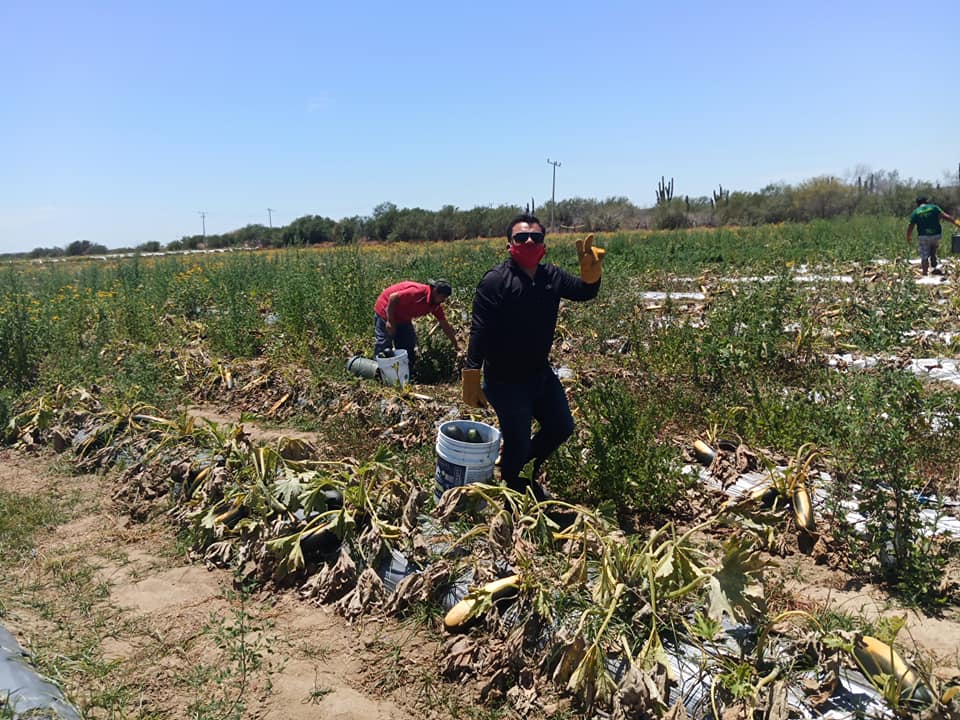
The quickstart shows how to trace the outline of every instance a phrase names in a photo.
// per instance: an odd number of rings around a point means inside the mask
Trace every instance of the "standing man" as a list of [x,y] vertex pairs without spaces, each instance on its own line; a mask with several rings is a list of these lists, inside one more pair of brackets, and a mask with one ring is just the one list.
[[[540,264],[546,253],[544,225],[534,215],[522,214],[512,220],[507,229],[509,258],[486,273],[478,285],[474,299],[471,330],[462,383],[463,401],[477,408],[487,399],[496,412],[503,438],[501,472],[504,483],[513,490],[524,493],[529,485],[539,503],[549,496],[535,479],[543,463],[573,432],[574,423],[563,388],[549,361],[561,299],[587,301],[597,297],[601,279],[601,263],[605,250],[593,247],[593,236],[577,241],[580,269],[579,278],[552,264]],[[530,483],[519,475],[531,458],[534,462],[533,478]],[[531,437],[533,419],[538,421],[539,430]],[[481,391],[481,367],[483,372],[483,387]]]
[[929,267],[934,274],[943,274],[938,267],[937,252],[942,232],[940,220],[949,221],[960,227],[960,223],[953,217],[945,212],[938,206],[928,202],[928,197],[922,196],[916,199],[917,206],[910,216],[906,234],[907,245],[912,245],[912,233],[915,226],[918,231],[918,240],[922,274],[926,277]]
[[430,279],[426,284],[410,281],[405,281],[392,285],[381,292],[375,304],[374,330],[375,336],[374,356],[378,357],[384,352],[397,348],[407,351],[409,365],[412,371],[415,361],[416,332],[412,320],[432,313],[445,334],[453,345],[455,352],[460,352],[455,331],[446,319],[442,303],[452,295],[452,287],[446,279]]

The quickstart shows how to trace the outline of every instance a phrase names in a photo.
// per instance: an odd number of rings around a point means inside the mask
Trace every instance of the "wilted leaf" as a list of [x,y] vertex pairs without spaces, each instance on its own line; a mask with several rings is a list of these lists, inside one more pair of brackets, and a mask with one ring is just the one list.
[[445,647],[441,664],[441,674],[448,679],[457,679],[463,675],[473,671],[482,653],[482,646],[474,639],[468,636],[457,636],[448,641]]
[[368,613],[381,602],[385,595],[384,587],[381,579],[373,569],[368,567],[361,574],[354,589],[338,601],[335,606],[336,610],[342,614],[349,622],[353,622],[364,614]]
[[512,513],[505,510],[498,512],[490,523],[489,530],[489,541],[491,546],[502,556],[507,556],[513,548],[514,540],[514,529]]
[[659,632],[653,630],[645,642],[643,647],[637,657],[639,663],[643,669],[653,672],[659,668],[666,673],[667,678],[672,681],[679,679],[676,677],[665,650]]
[[211,544],[206,550],[204,556],[204,560],[213,564],[224,566],[229,562],[235,544],[233,540],[223,540]]
[[701,585],[690,585],[696,580],[704,577],[707,571],[701,564],[702,560],[701,553],[691,546],[671,539],[667,541],[657,550],[662,550],[655,571],[658,589],[662,593],[688,588],[692,591],[697,590]]
[[663,715],[663,720],[688,720],[688,715],[682,699],[678,699],[668,712]]
[[300,543],[300,533],[290,535],[267,541],[264,546],[268,552],[280,557],[277,573],[281,577],[305,567],[305,561]]
[[585,583],[587,578],[587,564],[585,558],[582,556],[574,558],[566,572],[561,577],[561,582],[564,587],[574,587],[579,586]]
[[430,564],[433,553],[432,551],[433,545],[422,532],[416,531],[411,540],[411,556],[415,563],[422,566],[426,566]]
[[518,674],[517,680],[515,684],[507,690],[507,699],[516,712],[522,717],[526,717],[534,710],[538,707],[538,694],[535,685],[533,675],[529,668],[523,668]]
[[765,715],[765,720],[788,720],[790,716],[788,701],[787,685],[783,680],[772,683],[767,694],[767,707]]
[[653,676],[642,671],[636,665],[631,665],[614,697],[613,706],[613,719],[618,720],[626,720],[634,718],[661,717],[667,708],[665,701],[664,688],[659,685]]
[[469,493],[469,486],[459,486],[448,489],[444,492],[434,512],[435,516],[444,521],[448,520],[455,515],[459,508],[461,500],[467,497]]
[[425,602],[436,596],[438,587],[445,585],[449,582],[452,567],[448,561],[440,561],[430,565],[423,571],[410,574],[403,578],[397,585],[384,609],[385,614],[392,615],[397,615],[401,614],[414,604]]
[[368,564],[372,564],[376,562],[385,548],[383,537],[379,525],[370,523],[357,540],[361,554]]
[[559,685],[564,686],[569,682],[571,676],[581,662],[586,651],[586,643],[582,635],[578,635],[562,647],[560,660],[553,672],[553,681]]
[[757,614],[760,608],[756,599],[749,596],[747,591],[749,587],[758,583],[766,564],[755,549],[749,544],[736,539],[731,539],[724,544],[724,555],[721,567],[710,577],[709,608],[708,614],[711,619],[719,621],[725,612],[735,620],[747,619]]
[[341,548],[340,556],[335,564],[326,566],[308,580],[304,585],[301,591],[302,596],[315,598],[319,603],[331,602],[338,599],[348,592],[355,585],[357,578],[356,566],[346,549]]
[[278,451],[280,455],[284,460],[293,461],[297,461],[317,457],[319,454],[316,447],[304,440],[298,438],[282,437],[278,444]]
[[[301,474],[292,472],[287,470],[275,484],[273,488],[273,495],[278,500],[290,511],[296,510],[299,505],[299,497],[303,493],[304,487]],[[294,504],[294,500],[298,501]]]
[[418,526],[418,514],[420,508],[428,494],[414,486],[411,490],[403,509],[402,520],[402,527],[405,532],[409,533]]
[[593,644],[588,649],[567,684],[567,689],[574,693],[580,694],[589,709],[599,704],[611,703],[616,687],[606,668],[606,658],[605,654],[598,644]]

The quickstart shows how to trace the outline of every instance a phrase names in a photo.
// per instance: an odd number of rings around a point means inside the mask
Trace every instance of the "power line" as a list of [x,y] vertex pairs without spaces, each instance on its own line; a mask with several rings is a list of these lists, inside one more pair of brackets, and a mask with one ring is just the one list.
[[555,226],[554,220],[555,218],[555,196],[556,174],[556,168],[562,165],[559,161],[551,161],[548,157],[547,163],[553,166],[553,174],[551,204],[551,210],[550,229],[553,233]]
[[207,213],[204,211],[198,211],[198,213],[201,217],[202,221],[202,234],[204,238],[205,236],[205,218]]

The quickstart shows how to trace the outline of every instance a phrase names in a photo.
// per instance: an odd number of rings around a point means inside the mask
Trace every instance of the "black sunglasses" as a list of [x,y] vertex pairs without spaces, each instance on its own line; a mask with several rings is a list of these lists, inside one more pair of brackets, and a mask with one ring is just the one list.
[[524,243],[531,239],[536,244],[540,244],[544,242],[545,237],[545,233],[541,232],[519,232],[512,237],[512,241],[518,243]]

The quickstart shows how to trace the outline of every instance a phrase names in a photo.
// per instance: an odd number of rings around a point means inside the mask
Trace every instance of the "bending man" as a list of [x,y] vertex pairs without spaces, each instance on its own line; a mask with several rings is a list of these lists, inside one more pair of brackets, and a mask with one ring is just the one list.
[[392,285],[381,292],[375,304],[374,330],[375,338],[374,354],[376,358],[395,348],[407,351],[409,366],[412,371],[416,359],[415,350],[417,338],[412,319],[430,314],[434,315],[441,328],[453,345],[455,352],[459,352],[459,347],[454,329],[447,320],[441,304],[452,295],[452,287],[446,279],[429,280],[426,284],[410,281],[405,281]]

